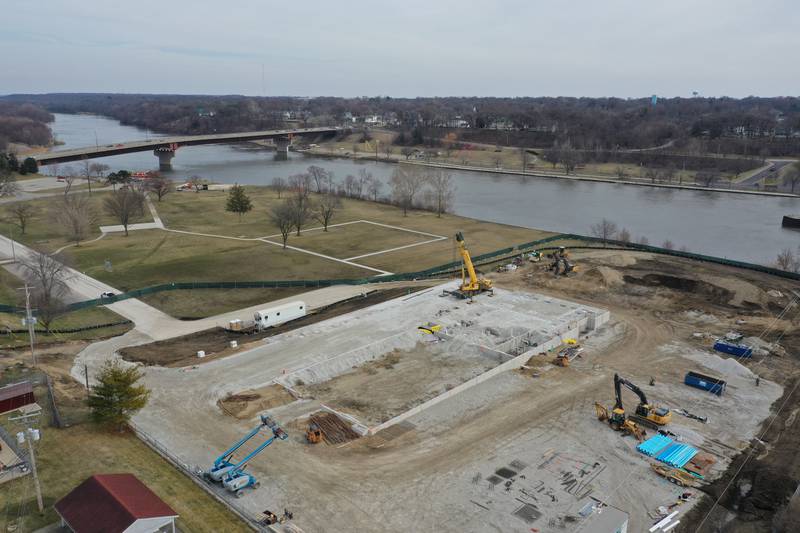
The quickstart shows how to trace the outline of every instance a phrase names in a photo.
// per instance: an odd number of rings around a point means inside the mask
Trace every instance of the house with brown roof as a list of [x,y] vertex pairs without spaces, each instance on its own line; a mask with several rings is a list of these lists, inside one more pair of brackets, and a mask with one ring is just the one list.
[[91,476],[55,504],[55,510],[61,518],[61,524],[76,533],[175,533],[175,520],[178,516],[176,512],[145,485],[134,474],[100,474]]

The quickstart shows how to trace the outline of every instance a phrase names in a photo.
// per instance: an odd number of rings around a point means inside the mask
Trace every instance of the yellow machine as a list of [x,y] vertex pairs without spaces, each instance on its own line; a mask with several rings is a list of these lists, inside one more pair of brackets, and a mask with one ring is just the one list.
[[676,468],[672,468],[661,465],[655,463],[651,463],[651,467],[655,473],[663,477],[672,483],[682,487],[695,487],[695,478],[689,473]]
[[418,330],[423,333],[432,335],[437,336],[442,327],[440,324],[435,324],[429,323],[425,325],[416,327]]
[[669,409],[657,407],[649,404],[643,391],[637,386],[628,380],[616,374],[614,375],[615,395],[616,398],[615,409],[619,409],[624,411],[622,403],[621,392],[621,386],[624,386],[639,396],[640,402],[635,409],[635,414],[630,416],[633,420],[651,428],[655,429],[668,423],[671,421],[672,414]]
[[623,409],[615,407],[610,413],[606,407],[599,403],[595,402],[596,413],[598,420],[607,422],[613,430],[623,432],[623,434],[628,434],[633,435],[639,442],[643,441],[646,436],[646,431],[631,420],[627,418]]
[[462,233],[458,232],[455,236],[462,259],[462,281],[458,290],[452,293],[462,298],[471,298],[475,295],[484,292],[493,293],[493,286],[492,281],[478,276],[476,272],[469,253],[466,247]]
[[306,433],[306,439],[309,444],[316,444],[321,442],[323,437],[322,432],[318,425],[312,422],[309,427]]

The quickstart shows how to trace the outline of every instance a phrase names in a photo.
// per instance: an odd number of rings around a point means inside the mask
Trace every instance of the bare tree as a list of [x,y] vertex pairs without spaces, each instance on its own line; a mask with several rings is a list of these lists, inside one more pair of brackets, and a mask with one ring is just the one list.
[[372,179],[372,173],[368,171],[364,168],[359,169],[357,181],[354,188],[354,193],[357,198],[361,198],[363,196],[364,190],[366,186]]
[[206,181],[205,179],[197,175],[192,175],[189,179],[189,183],[197,194],[201,190]]
[[662,244],[662,248],[669,250],[673,250],[675,247],[675,245],[671,240],[667,239]]
[[110,216],[114,217],[124,228],[126,238],[128,235],[128,227],[132,218],[143,211],[144,195],[140,192],[127,187],[113,192],[103,200],[104,211]]
[[452,174],[446,170],[438,169],[434,169],[427,175],[427,180],[432,189],[434,197],[434,207],[438,217],[441,217],[442,213],[448,212],[452,205],[455,189],[452,178]]
[[567,142],[559,148],[559,161],[562,165],[566,174],[569,174],[574,171],[577,166],[580,162],[580,153],[568,142]]
[[332,194],[327,194],[312,206],[312,212],[314,217],[319,223],[323,225],[323,231],[328,232],[328,226],[334,215],[341,207],[341,200],[336,196]]
[[89,165],[89,171],[99,180],[104,179],[106,172],[110,169],[109,165],[95,162]]
[[287,245],[288,237],[295,223],[294,212],[294,208],[290,199],[284,201],[272,206],[269,213],[271,222],[278,228],[282,237],[283,249],[286,249]]
[[92,165],[88,159],[83,159],[79,166],[79,171],[81,175],[85,178],[87,182],[88,190],[90,196],[92,191],[91,189],[92,173]]
[[74,182],[77,177],[74,169],[70,167],[65,171],[64,175],[64,179],[65,187],[64,192],[65,196],[68,195]]
[[377,202],[380,192],[383,187],[383,182],[373,177],[367,184],[367,195],[372,198],[373,201]]
[[272,179],[271,185],[272,189],[276,191],[279,199],[280,199],[283,191],[287,189],[287,183],[285,179],[280,177],[277,177]]
[[406,165],[402,165],[396,168],[390,180],[390,185],[392,189],[392,195],[394,199],[403,209],[403,215],[407,216],[408,209],[413,208],[414,198],[423,186],[425,184],[426,178],[420,167]]
[[784,171],[782,178],[782,183],[786,186],[790,186],[791,192],[793,194],[798,183],[800,183],[800,160],[791,165],[788,169]]
[[353,197],[355,196],[354,192],[356,188],[357,178],[351,174],[348,174],[345,178],[344,185],[346,197]]
[[96,216],[87,195],[81,194],[72,194],[64,197],[62,202],[58,203],[54,208],[54,215],[57,222],[67,234],[68,238],[78,246],[90,234],[92,226],[96,223]]
[[619,179],[624,179],[626,176],[625,166],[619,165],[616,169],[616,174]]
[[401,148],[401,153],[406,159],[407,161],[414,153],[414,149],[410,147],[405,147]]
[[[17,192],[18,188],[15,175],[11,168],[5,165],[0,165],[0,196],[6,196],[15,194]],[[1,156],[5,154],[0,154]]]
[[172,182],[168,179],[159,174],[150,178],[146,183],[146,190],[153,193],[156,195],[159,202],[168,194],[172,191]]
[[392,157],[393,152],[393,146],[389,143],[387,142],[383,147],[384,152],[387,159]]
[[622,242],[627,243],[631,242],[631,234],[626,228],[622,228],[619,232],[617,236],[617,239]]
[[20,228],[20,232],[24,235],[30,219],[38,214],[38,209],[32,203],[24,202],[18,202],[11,205],[8,210],[10,216],[13,220],[15,225]]
[[33,304],[37,310],[37,317],[48,332],[53,321],[67,309],[62,300],[68,289],[67,282],[69,275],[69,271],[64,261],[64,257],[60,255],[52,255],[37,250],[29,260],[22,262],[25,280],[33,286]]
[[695,183],[699,182],[701,184],[706,187],[711,187],[717,180],[719,176],[716,171],[698,171],[695,176]]
[[314,165],[312,165],[307,168],[307,172],[314,184],[314,192],[319,193],[325,192],[324,191],[325,186],[329,179],[330,172],[324,168]]
[[792,272],[800,272],[800,258],[794,253],[792,249],[785,248],[776,256],[775,267],[781,270]]
[[289,187],[291,191],[291,197],[287,203],[291,206],[291,209],[297,236],[300,236],[301,230],[309,215],[309,194],[312,182],[312,177],[308,174],[299,174],[289,178]]
[[603,218],[600,222],[591,226],[591,231],[592,235],[601,239],[604,243],[614,238],[618,231],[617,224],[607,219]]
[[649,245],[649,239],[645,236],[641,236],[638,242],[638,243],[645,246]]

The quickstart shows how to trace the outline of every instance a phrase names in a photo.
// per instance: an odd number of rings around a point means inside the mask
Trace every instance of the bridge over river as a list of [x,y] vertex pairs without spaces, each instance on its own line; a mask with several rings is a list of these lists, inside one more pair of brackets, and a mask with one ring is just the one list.
[[151,140],[134,141],[104,145],[99,145],[60,151],[55,151],[33,155],[40,166],[44,165],[64,163],[107,156],[152,150],[159,161],[160,170],[172,170],[171,161],[179,147],[212,144],[226,144],[271,139],[275,144],[278,156],[286,155],[293,139],[297,137],[333,135],[340,130],[335,127],[309,128],[201,135],[165,137]]

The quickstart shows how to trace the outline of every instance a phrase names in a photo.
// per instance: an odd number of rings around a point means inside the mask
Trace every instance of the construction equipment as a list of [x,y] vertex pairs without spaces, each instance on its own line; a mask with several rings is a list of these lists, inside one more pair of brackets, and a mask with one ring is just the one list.
[[422,326],[417,326],[417,330],[421,332],[421,333],[433,335],[438,337],[438,333],[439,333],[442,327],[440,324],[434,324],[429,322]]
[[312,422],[309,427],[306,433],[306,439],[309,444],[316,444],[322,441],[322,432],[318,425],[318,424]]
[[693,475],[677,468],[673,468],[655,463],[651,463],[650,465],[654,472],[663,477],[668,481],[682,487],[693,487],[695,484],[695,479]]
[[[277,439],[285,440],[289,437],[284,430],[268,415],[262,414],[260,424],[222,454],[216,458],[212,467],[204,473],[204,477],[210,481],[221,482],[226,489],[234,493],[237,497],[241,497],[245,488],[257,488],[260,484],[254,476],[244,471],[249,462]],[[258,445],[241,459],[234,459],[234,455],[249,441],[258,435],[265,428],[269,429],[268,438]]]
[[583,349],[577,342],[575,339],[566,339],[564,342],[565,347],[560,349],[559,350],[557,355],[553,362],[556,366],[569,367],[572,360],[579,356]]
[[610,426],[613,430],[632,435],[640,442],[644,440],[646,434],[645,430],[632,421],[625,416],[624,410],[616,408],[609,412],[607,408],[598,402],[594,403],[598,420],[608,422]]
[[459,232],[454,236],[458,245],[460,254],[462,258],[462,265],[461,269],[462,279],[461,284],[456,291],[448,291],[452,294],[464,299],[472,297],[483,292],[488,292],[493,295],[493,286],[492,281],[478,276],[476,272],[469,253],[466,247],[463,234]]
[[576,266],[569,260],[569,252],[562,246],[550,254],[551,263],[548,266],[548,270],[552,271],[555,276],[566,276],[570,273],[576,270]]
[[640,401],[635,410],[635,414],[627,416],[637,422],[652,429],[657,429],[671,421],[672,414],[670,410],[666,408],[656,407],[649,404],[643,391],[637,386],[628,380],[615,373],[614,377],[615,397],[615,402],[614,411],[618,409],[624,411],[621,394],[621,386],[624,386],[633,392],[638,395]]

